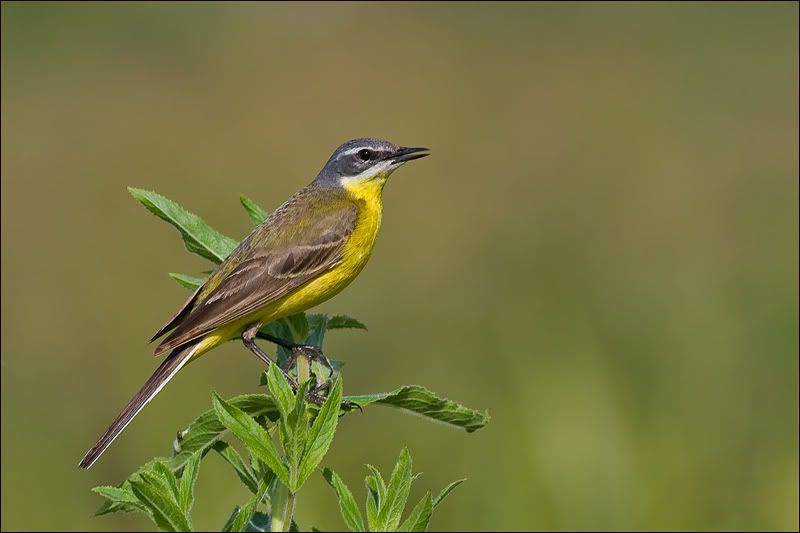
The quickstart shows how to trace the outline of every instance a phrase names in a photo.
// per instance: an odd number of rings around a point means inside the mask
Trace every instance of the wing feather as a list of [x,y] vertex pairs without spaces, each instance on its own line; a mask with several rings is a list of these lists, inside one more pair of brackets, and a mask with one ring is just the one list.
[[[357,224],[358,210],[354,204],[340,198],[318,198],[318,191],[303,197],[303,190],[278,210],[242,242],[209,278],[206,286],[212,287],[197,294],[189,312],[175,317],[179,320],[172,333],[156,348],[156,356],[229,324],[275,301],[338,264],[341,259],[345,245]],[[321,199],[327,208],[322,214],[316,205]]]

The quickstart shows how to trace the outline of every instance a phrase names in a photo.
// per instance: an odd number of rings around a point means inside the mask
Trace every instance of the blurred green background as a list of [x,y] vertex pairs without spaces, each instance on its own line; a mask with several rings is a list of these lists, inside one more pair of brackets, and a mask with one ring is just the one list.
[[[339,472],[363,503],[366,461],[388,470],[405,444],[422,476],[411,498],[461,477],[470,478],[433,517],[432,529],[798,529],[798,4],[717,4],[27,4],[2,2],[2,529],[130,530],[154,527],[140,515],[91,516],[101,501],[89,488],[118,482],[149,457],[168,452],[175,432],[210,405],[210,388],[225,396],[256,391],[260,362],[232,342],[182,373],[138,418],[91,471],[78,470],[77,461],[157,365],[147,340],[188,294],[166,275],[169,270],[197,275],[209,265],[184,251],[176,232],[128,197],[127,185],[157,190],[204,217],[213,226],[238,240],[251,228],[237,196],[244,192],[270,210],[314,177],[336,145],[355,136],[380,136],[401,144],[431,146],[433,156],[395,173],[385,191],[384,225],[373,258],[356,282],[320,309],[359,317],[371,330],[330,333],[326,352],[348,362],[344,375],[349,393],[382,391],[416,382],[473,407],[490,409],[490,426],[470,435],[379,407],[345,419],[325,463]],[[247,491],[219,459],[210,458],[200,473],[195,518],[198,528],[217,529]],[[297,518],[302,527],[343,528],[331,489],[316,475],[299,496]]]

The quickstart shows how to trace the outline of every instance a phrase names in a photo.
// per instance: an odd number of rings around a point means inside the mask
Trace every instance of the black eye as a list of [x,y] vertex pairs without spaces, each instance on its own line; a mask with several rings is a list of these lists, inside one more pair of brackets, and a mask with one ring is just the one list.
[[363,149],[358,152],[358,156],[361,160],[366,161],[370,160],[372,153],[369,149]]

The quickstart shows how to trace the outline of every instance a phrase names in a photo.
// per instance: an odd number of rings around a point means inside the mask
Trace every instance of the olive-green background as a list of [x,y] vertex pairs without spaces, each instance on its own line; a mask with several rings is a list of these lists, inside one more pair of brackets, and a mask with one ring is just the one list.
[[[389,470],[403,444],[409,447],[421,476],[411,497],[461,477],[469,478],[433,517],[432,529],[797,529],[798,520],[798,4],[169,4],[2,4],[2,529],[152,529],[141,515],[91,516],[101,499],[88,490],[94,485],[115,483],[153,455],[168,453],[174,432],[210,405],[210,389],[228,395],[256,391],[260,362],[238,345],[227,344],[175,378],[90,471],[78,470],[76,463],[157,364],[146,341],[188,294],[166,275],[170,271],[199,275],[209,264],[185,252],[175,231],[128,197],[126,185],[154,189],[178,201],[226,234],[240,239],[250,228],[237,196],[243,192],[271,210],[313,177],[337,145],[351,137],[381,136],[400,144],[430,146],[434,155],[397,171],[386,188],[383,228],[370,264],[352,286],[320,309],[351,314],[369,324],[370,332],[331,332],[326,352],[345,361],[345,386],[350,393],[382,391],[415,382],[492,414],[490,426],[471,435],[381,407],[344,419],[324,464],[338,470],[363,503],[364,462]],[[200,474],[194,521],[200,529],[218,528],[246,492],[218,458],[210,457]],[[296,516],[302,527],[343,528],[331,489],[316,474],[299,496]]]

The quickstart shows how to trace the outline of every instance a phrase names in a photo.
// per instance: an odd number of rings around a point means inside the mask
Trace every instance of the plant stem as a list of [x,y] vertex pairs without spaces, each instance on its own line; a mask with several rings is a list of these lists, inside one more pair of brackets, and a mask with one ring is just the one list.
[[287,532],[290,531],[291,527],[296,498],[296,494],[289,491],[286,507],[283,526],[283,531]]
[[302,384],[310,379],[311,363],[309,359],[305,355],[300,355],[297,359],[297,374],[299,383]]
[[[273,526],[272,531],[290,531],[292,522],[296,499],[296,494],[289,491],[287,487],[280,485],[283,490],[282,494],[286,499],[282,522],[281,524],[275,519],[273,510]],[[296,364],[298,381],[301,385],[310,379],[310,360],[301,354],[297,359]],[[298,397],[296,401],[305,401],[305,398]]]
[[288,503],[288,490],[285,485],[276,479],[272,488],[270,497],[271,505],[271,511],[272,518],[270,531],[275,532],[283,531],[284,527],[284,524],[282,520],[286,513],[286,507]]

